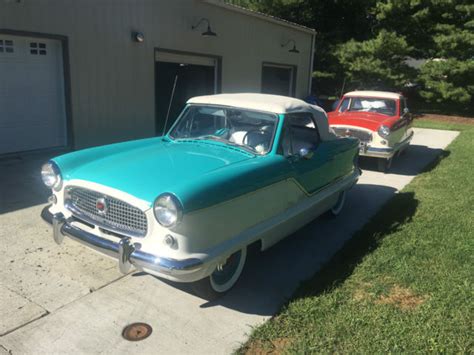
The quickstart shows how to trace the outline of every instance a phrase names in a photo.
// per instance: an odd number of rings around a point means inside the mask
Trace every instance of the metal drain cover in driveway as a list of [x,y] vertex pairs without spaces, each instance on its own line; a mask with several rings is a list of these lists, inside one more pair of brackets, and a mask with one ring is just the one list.
[[144,339],[148,337],[152,332],[152,327],[149,325],[145,323],[133,323],[128,325],[123,329],[122,334],[123,338],[130,341],[139,341]]

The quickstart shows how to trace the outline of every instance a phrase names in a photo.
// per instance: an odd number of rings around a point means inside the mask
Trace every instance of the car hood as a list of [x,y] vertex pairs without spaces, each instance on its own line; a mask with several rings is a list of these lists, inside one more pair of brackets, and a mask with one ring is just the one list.
[[393,116],[389,116],[377,113],[369,112],[345,112],[341,113],[335,112],[330,112],[328,115],[329,125],[349,125],[356,126],[369,129],[375,132],[382,124],[390,127],[397,119]]
[[251,159],[254,155],[222,143],[209,141],[172,141],[161,138],[150,139],[111,145],[79,151],[52,159],[58,164],[65,180],[79,179],[104,185],[130,194],[151,204],[158,195],[165,192],[174,192],[175,187],[185,184],[193,184],[193,180],[203,175],[241,161]]

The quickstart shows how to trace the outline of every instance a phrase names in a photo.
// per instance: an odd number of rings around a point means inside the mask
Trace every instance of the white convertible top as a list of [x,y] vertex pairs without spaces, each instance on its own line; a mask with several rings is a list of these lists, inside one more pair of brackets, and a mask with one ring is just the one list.
[[189,104],[203,104],[236,107],[245,109],[262,111],[279,114],[302,112],[311,113],[315,119],[320,136],[324,140],[334,139],[335,135],[329,131],[328,119],[325,111],[318,106],[309,104],[299,99],[284,96],[253,93],[240,93],[236,94],[223,94],[203,96],[193,97],[186,102]]
[[371,97],[378,98],[395,99],[399,99],[403,96],[402,95],[398,93],[382,91],[364,91],[360,90],[362,91],[354,91],[346,93],[344,96],[349,97]]

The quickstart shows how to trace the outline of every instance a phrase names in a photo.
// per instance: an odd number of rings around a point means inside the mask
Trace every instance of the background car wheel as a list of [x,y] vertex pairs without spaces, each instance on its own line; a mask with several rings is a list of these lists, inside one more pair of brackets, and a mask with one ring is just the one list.
[[207,300],[213,300],[223,295],[235,285],[239,278],[244,268],[247,254],[247,249],[246,247],[229,256],[223,264],[219,264],[210,276],[193,283],[192,286],[194,293],[198,296]]
[[346,192],[345,190],[341,192],[340,191],[336,204],[327,212],[329,212],[329,216],[332,217],[338,216],[342,210],[345,202],[346,196]]
[[387,159],[383,158],[379,158],[377,162],[378,164],[378,171],[385,173],[387,173],[389,170],[391,166],[393,158]]

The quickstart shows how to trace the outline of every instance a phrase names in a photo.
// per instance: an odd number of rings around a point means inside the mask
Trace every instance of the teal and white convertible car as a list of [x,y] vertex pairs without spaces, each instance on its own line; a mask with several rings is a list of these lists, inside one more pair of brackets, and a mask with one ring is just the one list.
[[256,242],[263,251],[323,213],[337,215],[342,209],[347,191],[356,183],[360,174],[357,164],[358,140],[353,138],[338,138],[330,131],[326,114],[322,109],[293,98],[259,94],[222,94],[191,98],[177,120],[165,136],[126,142],[77,151],[54,158],[43,166],[41,173],[45,185],[52,189],[51,204],[43,210],[42,217],[53,226],[54,239],[59,245],[65,236],[118,260],[120,271],[127,273],[132,266],[139,270],[177,282],[192,282],[197,293],[206,298],[215,297],[227,291],[237,282],[246,261],[247,248]]

